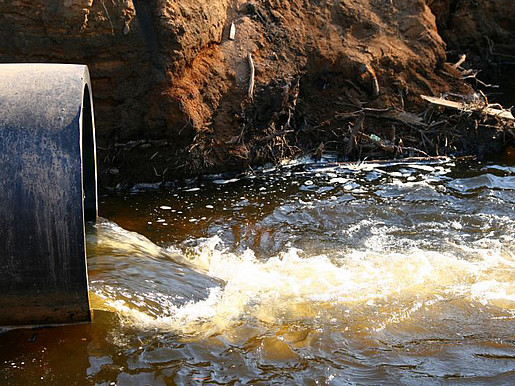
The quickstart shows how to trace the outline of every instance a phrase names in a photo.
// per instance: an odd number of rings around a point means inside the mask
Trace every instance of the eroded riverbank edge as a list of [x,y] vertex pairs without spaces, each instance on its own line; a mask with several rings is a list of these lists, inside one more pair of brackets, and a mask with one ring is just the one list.
[[[502,123],[482,110],[475,113],[432,106],[419,96],[469,95],[481,89],[487,94],[462,103],[485,106],[495,90],[466,77],[468,70],[483,69],[478,78],[487,82],[502,81],[513,68],[515,49],[513,44],[515,11],[506,0],[470,1],[445,0],[303,1],[270,0],[256,1],[224,0],[211,1],[119,0],[108,1],[76,0],[46,4],[42,1],[22,1],[15,7],[0,1],[0,58],[5,62],[83,62],[90,67],[95,98],[100,186],[111,186],[140,181],[154,182],[208,173],[243,170],[252,166],[308,154],[317,157],[328,151],[340,152],[341,160],[494,153],[513,143],[513,122]],[[251,66],[255,72],[254,87],[250,90]],[[464,53],[467,57],[460,67],[454,66]],[[232,24],[235,30],[235,40],[229,39]]]

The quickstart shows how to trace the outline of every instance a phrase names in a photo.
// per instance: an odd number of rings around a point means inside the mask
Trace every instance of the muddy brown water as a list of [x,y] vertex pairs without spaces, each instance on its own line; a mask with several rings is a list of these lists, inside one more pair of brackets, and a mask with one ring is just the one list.
[[3,385],[425,385],[515,385],[515,156],[513,148],[504,158],[486,162],[447,160],[431,163],[403,163],[347,165],[333,164],[292,164],[235,178],[215,176],[170,189],[146,192],[140,184],[131,194],[102,197],[100,211],[105,220],[88,231],[90,295],[94,316],[93,324],[45,329],[5,331],[0,334],[0,375]]

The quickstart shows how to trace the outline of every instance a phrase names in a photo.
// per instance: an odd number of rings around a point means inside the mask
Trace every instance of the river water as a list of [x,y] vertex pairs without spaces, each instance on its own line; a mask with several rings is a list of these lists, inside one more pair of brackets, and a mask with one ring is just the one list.
[[293,163],[236,177],[212,176],[157,191],[144,191],[152,186],[136,185],[130,194],[102,196],[100,209],[103,221],[88,230],[90,296],[94,315],[93,324],[36,330],[19,330],[0,333],[0,376],[7,385],[425,385],[515,385],[515,158],[513,149],[503,158],[484,162],[447,159],[431,162],[340,164],[329,161],[317,164]]

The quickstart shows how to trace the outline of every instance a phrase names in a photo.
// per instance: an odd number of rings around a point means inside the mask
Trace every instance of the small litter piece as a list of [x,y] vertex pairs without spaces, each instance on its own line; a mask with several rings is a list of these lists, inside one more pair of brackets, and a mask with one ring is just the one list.
[[229,39],[231,40],[235,40],[235,32],[236,34],[235,24],[233,23],[231,23],[229,34]]

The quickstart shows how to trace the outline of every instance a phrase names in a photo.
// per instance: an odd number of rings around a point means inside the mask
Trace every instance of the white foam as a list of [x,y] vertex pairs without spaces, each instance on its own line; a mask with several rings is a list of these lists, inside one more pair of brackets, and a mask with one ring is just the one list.
[[203,240],[183,256],[190,266],[226,283],[223,287],[212,289],[206,299],[177,306],[172,303],[160,302],[163,316],[153,317],[124,301],[104,299],[104,303],[121,314],[128,323],[144,328],[158,328],[190,334],[210,334],[227,330],[249,318],[265,324],[280,323],[314,317],[322,312],[331,320],[344,313],[352,317],[354,310],[371,309],[367,319],[371,329],[380,329],[391,323],[398,323],[442,301],[463,298],[465,302],[476,302],[510,312],[515,311],[515,260],[513,252],[501,244],[490,241],[486,243],[465,247],[449,245],[447,253],[412,248],[406,251],[388,252],[381,246],[381,230],[378,235],[372,236],[371,242],[375,247],[366,250],[338,251],[323,255],[307,255],[304,251],[293,248],[267,260],[260,260],[250,249],[238,254],[224,250],[222,240],[217,236]]
[[219,185],[224,185],[236,182],[240,180],[239,178],[233,178],[231,179],[222,179],[214,180],[213,183]]
[[410,167],[411,168],[428,172],[432,172],[436,170],[435,167],[429,165],[419,164],[406,164],[406,167]]
[[337,177],[333,178],[328,182],[331,184],[347,184],[350,180],[349,178]]

